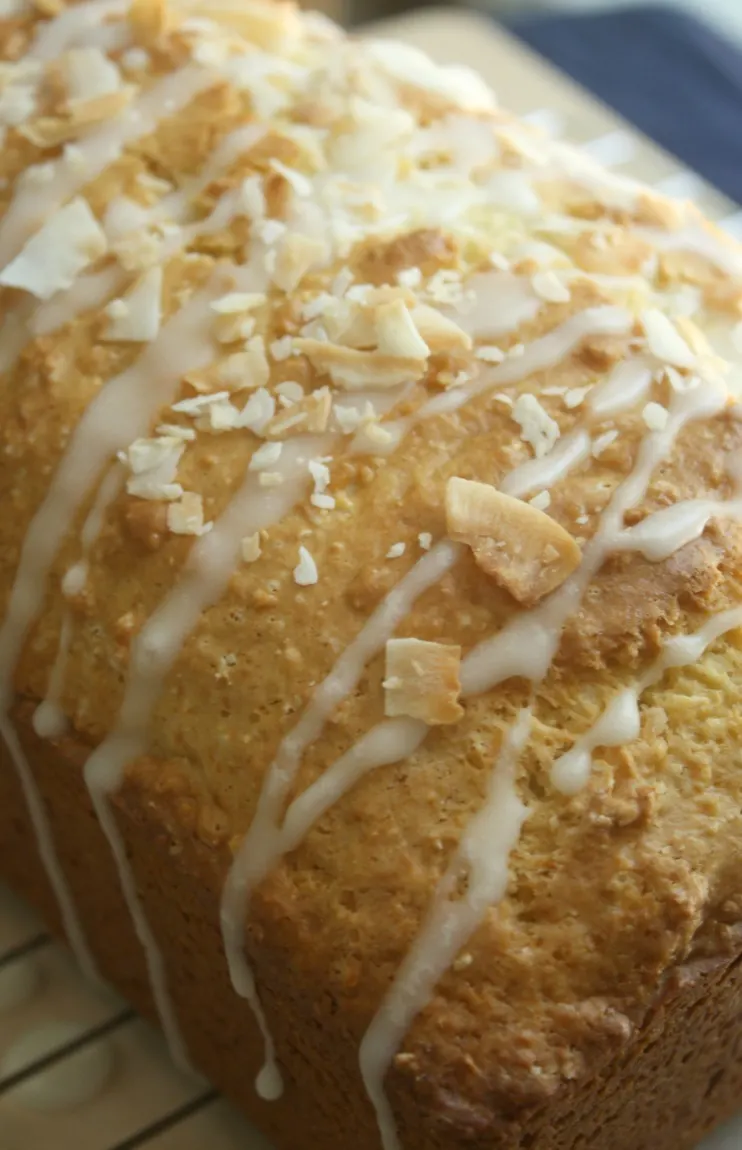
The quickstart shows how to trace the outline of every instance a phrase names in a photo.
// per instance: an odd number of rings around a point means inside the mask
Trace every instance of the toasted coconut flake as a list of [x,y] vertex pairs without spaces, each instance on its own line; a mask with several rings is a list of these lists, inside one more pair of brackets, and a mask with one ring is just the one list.
[[476,358],[486,363],[497,364],[502,363],[505,358],[505,352],[497,346],[491,345],[482,345],[475,352]]
[[263,435],[268,426],[275,415],[275,398],[262,386],[252,394],[244,408],[238,414],[235,426],[248,428],[258,435]]
[[84,101],[76,101],[70,104],[67,114],[60,116],[42,116],[24,125],[19,129],[20,133],[36,146],[43,149],[52,148],[77,138],[82,130],[111,119],[120,113],[131,99],[133,92],[131,86]]
[[430,349],[420,334],[406,305],[400,298],[381,305],[377,308],[375,317],[379,354],[423,361],[430,355]]
[[657,308],[645,310],[641,317],[650,352],[663,363],[682,368],[690,368],[695,366],[696,358],[690,347],[670,319]]
[[270,369],[266,355],[263,337],[257,336],[250,339],[245,350],[229,356],[220,364],[217,373],[218,383],[233,392],[242,390],[262,388],[267,384],[270,376]]
[[332,396],[329,388],[324,387],[295,401],[287,408],[277,414],[264,429],[266,437],[279,440],[298,434],[317,434],[326,431],[332,409]]
[[472,340],[470,335],[451,319],[445,316],[436,309],[424,304],[418,304],[411,309],[411,317],[419,334],[431,351],[466,351],[472,348]]
[[534,291],[543,301],[557,303],[567,303],[571,297],[570,289],[554,271],[547,270],[538,272],[532,276],[531,283]]
[[266,293],[252,292],[231,292],[220,297],[211,303],[211,309],[221,315],[243,314],[259,308],[266,303],[267,299]]
[[523,605],[533,605],[563,583],[581,562],[581,552],[575,540],[554,520],[537,507],[502,493],[490,485],[457,477],[448,480],[445,501],[448,534],[452,539],[466,543],[471,549],[478,566]]
[[241,551],[243,560],[248,563],[254,562],[261,556],[260,534],[256,532],[243,538],[241,544]]
[[288,293],[296,289],[309,270],[325,262],[328,254],[327,246],[322,242],[300,234],[293,234],[287,236],[277,253],[272,275],[273,282],[282,290]]
[[318,573],[316,564],[311,554],[304,546],[299,546],[299,562],[293,571],[293,577],[295,582],[300,586],[308,586],[318,583]]
[[114,341],[149,342],[156,338],[159,331],[162,317],[161,302],[163,273],[161,267],[153,267],[140,276],[133,287],[122,300],[115,300],[106,308],[109,318],[109,322],[102,339]]
[[306,355],[317,370],[329,375],[336,386],[352,391],[372,386],[380,388],[392,387],[421,378],[425,368],[425,360],[383,354],[377,351],[364,351],[343,347],[316,339],[297,338],[294,342],[294,348],[298,353]]
[[132,27],[132,37],[136,45],[146,48],[155,47],[167,29],[168,25],[168,14],[165,0],[132,0],[129,12],[129,17]]
[[159,436],[151,438],[141,438],[133,442],[126,451],[120,454],[119,459],[130,468],[131,475],[127,481],[127,492],[142,499],[170,501],[179,499],[183,492],[181,485],[175,481],[178,464],[186,446],[182,439],[172,436]]
[[100,48],[94,46],[69,49],[61,58],[60,65],[68,96],[70,102],[82,101],[83,102],[115,92],[122,86],[120,73],[115,63],[110,60]]
[[29,240],[20,253],[0,274],[0,284],[29,292],[40,299],[48,299],[58,291],[70,287],[79,273],[106,252],[107,244],[105,235],[85,199],[77,197],[51,216],[37,233]]
[[461,692],[460,677],[461,647],[411,638],[387,640],[384,687],[385,695],[385,714],[389,717],[405,716],[421,720],[431,725],[453,724],[460,720],[464,712],[459,700]]
[[248,470],[253,471],[265,471],[272,467],[278,462],[282,452],[282,444],[279,442],[266,442],[256,449],[251,458],[248,465]]
[[191,492],[184,492],[180,499],[170,504],[167,509],[167,527],[173,534],[201,536],[209,529],[209,525],[204,524],[203,509],[203,503],[201,495]]
[[519,396],[513,405],[512,418],[520,425],[522,438],[532,446],[536,458],[540,458],[547,454],[553,447],[560,435],[559,425],[550,417],[534,395],[526,393]]

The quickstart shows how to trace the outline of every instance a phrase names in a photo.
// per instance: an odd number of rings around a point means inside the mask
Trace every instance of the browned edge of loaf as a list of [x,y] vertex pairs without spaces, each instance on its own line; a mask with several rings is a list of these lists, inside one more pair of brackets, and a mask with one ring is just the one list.
[[[330,995],[318,984],[310,955],[282,953],[254,928],[249,929],[248,950],[256,969],[268,1019],[281,1051],[287,1091],[280,1103],[264,1103],[252,1087],[262,1056],[262,1043],[247,1003],[235,995],[228,975],[219,926],[219,895],[229,861],[225,850],[212,850],[188,834],[165,828],[143,796],[128,789],[118,803],[118,816],[146,914],[162,949],[175,1006],[194,1064],[284,1150],[378,1150],[378,1130],[357,1069],[358,1034],[349,1033]],[[454,1147],[493,1150],[689,1150],[717,1123],[735,1111],[742,1095],[742,952],[672,970],[647,1020],[625,1047],[604,1048],[588,1078],[562,1089],[544,1106],[508,1116],[475,1112],[452,1087],[423,1080],[417,1093],[397,1092],[392,1070],[388,1084],[406,1150],[450,1150]],[[71,738],[58,745],[39,742],[29,723],[32,707],[20,708],[19,730],[46,804],[59,856],[102,973],[151,1021],[156,1017],[144,957],[122,897],[115,865],[84,786],[81,768],[89,749]],[[4,749],[0,747],[0,876],[38,909],[54,932],[63,933],[58,909],[38,853],[18,779]]]

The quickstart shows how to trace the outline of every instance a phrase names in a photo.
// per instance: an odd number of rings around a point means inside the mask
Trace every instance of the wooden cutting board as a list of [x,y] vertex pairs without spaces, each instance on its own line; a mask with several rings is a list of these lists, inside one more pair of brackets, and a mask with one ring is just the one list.
[[[84,983],[66,954],[48,938],[35,916],[0,889],[0,1150],[136,1150],[270,1150],[266,1141],[201,1082],[189,1081],[172,1068],[161,1041],[115,995],[96,992]],[[616,116],[484,17],[451,8],[419,12],[366,28],[366,34],[396,37],[420,46],[441,62],[465,63],[479,71],[494,88],[502,104],[583,145],[604,162],[673,194],[692,197],[733,232],[742,234],[742,216],[730,202],[639,135]],[[48,1113],[38,1104],[60,1085],[62,1090],[85,1092],[86,1083],[97,1085],[92,1097],[74,1107]],[[742,1117],[704,1143],[703,1150],[738,1150],[742,1143]],[[9,1059],[16,1063],[12,1077],[6,1065]]]

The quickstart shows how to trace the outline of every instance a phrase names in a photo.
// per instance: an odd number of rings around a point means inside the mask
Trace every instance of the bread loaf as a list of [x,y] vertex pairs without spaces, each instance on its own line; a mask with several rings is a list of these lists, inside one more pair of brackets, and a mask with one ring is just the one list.
[[176,1060],[201,1068],[283,1147],[517,1150],[679,1150],[735,1107],[742,1084],[740,1008],[742,647],[741,250],[686,203],[670,201],[608,172],[501,111],[479,78],[393,43],[351,41],[321,18],[253,0],[9,2],[1,24],[0,483],[0,731],[0,872],[38,904],[88,968],[106,976],[163,1027]]

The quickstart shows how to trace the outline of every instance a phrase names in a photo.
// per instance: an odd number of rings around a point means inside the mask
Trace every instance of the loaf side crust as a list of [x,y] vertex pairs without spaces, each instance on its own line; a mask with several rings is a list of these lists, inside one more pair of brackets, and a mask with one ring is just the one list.
[[[229,857],[170,825],[167,830],[148,798],[128,793],[117,811],[149,920],[154,924],[193,1063],[274,1140],[278,1150],[293,1150],[318,1143],[343,1150],[352,1142],[365,1150],[376,1150],[376,1125],[357,1070],[356,1053],[359,1037],[307,953],[285,951],[254,925],[248,943],[285,1066],[287,1093],[282,1103],[264,1103],[251,1084],[263,1058],[262,1042],[249,1009],[234,994],[225,964],[218,924],[219,891]],[[457,1146],[471,1150],[627,1150],[691,1150],[703,1135],[737,1110],[742,1083],[742,949],[730,942],[727,953],[708,957],[699,941],[699,958],[669,971],[641,1025],[626,1042],[596,1043],[592,1071],[571,1085],[567,1083],[545,1104],[510,1113],[469,1104],[451,1066],[431,1064],[410,1090],[410,1076],[393,1073],[391,1087],[406,1144],[414,1150]],[[117,884],[109,850],[80,781],[79,767],[88,749],[72,739],[59,748],[39,741],[23,718],[19,724],[44,795],[60,857],[102,973],[152,1022],[157,1018],[142,953]],[[63,936],[58,909],[35,848],[33,834],[13,770],[5,757],[0,760],[0,873]]]

